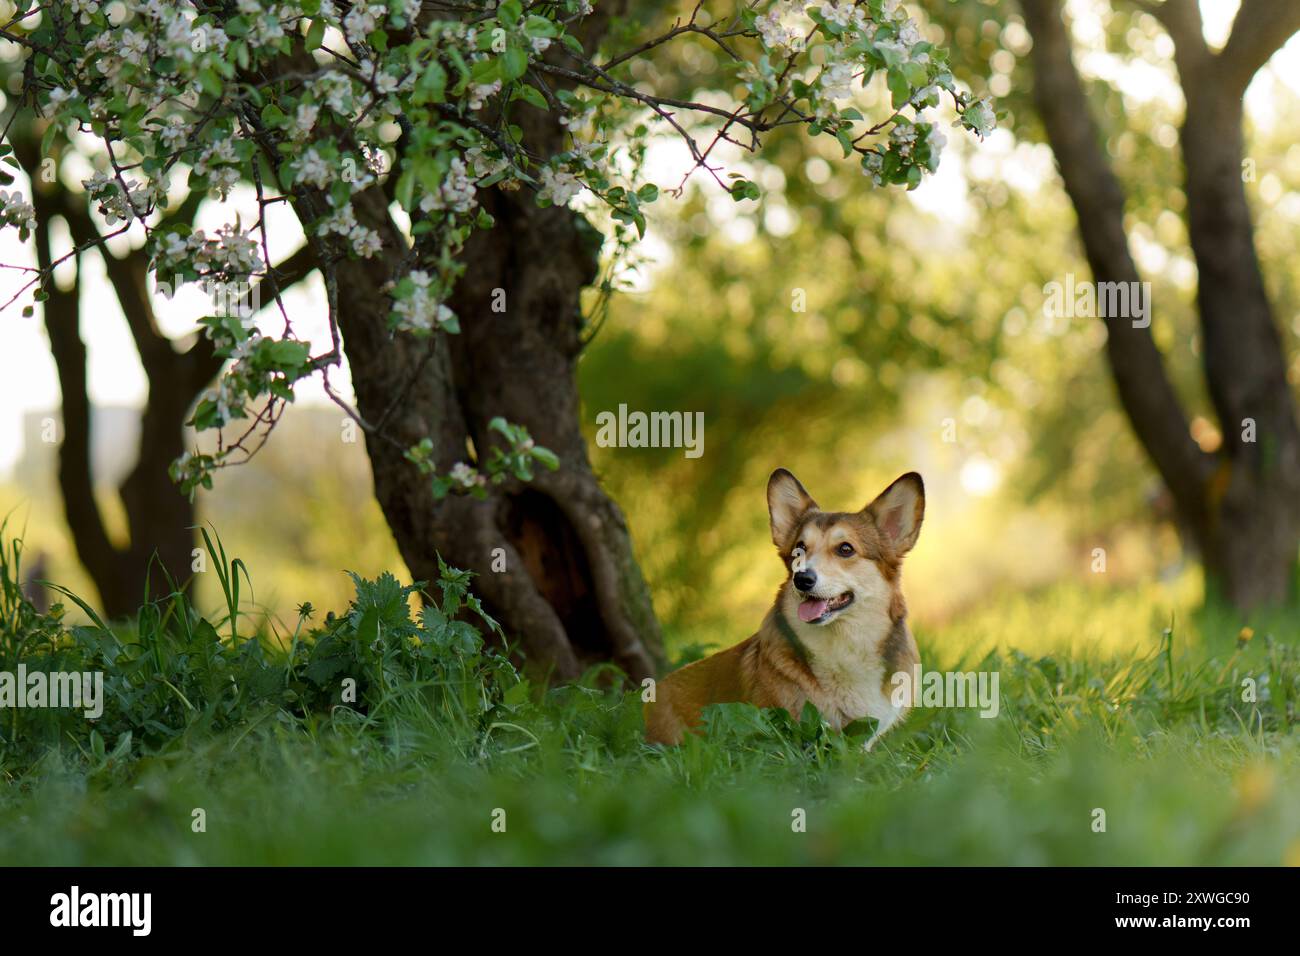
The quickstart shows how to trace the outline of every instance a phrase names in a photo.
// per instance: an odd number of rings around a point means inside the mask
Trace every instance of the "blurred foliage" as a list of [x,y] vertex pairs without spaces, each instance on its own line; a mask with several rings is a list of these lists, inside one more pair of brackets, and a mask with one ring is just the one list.
[[[244,557],[256,580],[251,610],[277,618],[281,626],[293,627],[295,605],[305,598],[324,608],[345,606],[352,590],[345,568],[373,577],[386,570],[403,575],[405,569],[373,493],[369,462],[361,440],[346,442],[342,413],[331,409],[295,406],[286,411],[274,437],[248,465],[227,470],[216,478],[214,490],[197,493],[199,522],[217,529],[232,549]],[[39,577],[61,581],[93,601],[93,585],[78,563],[64,520],[54,476],[56,446],[29,442],[16,482],[0,485],[0,516],[10,515],[10,529],[26,536],[29,571],[41,563]],[[205,560],[193,578],[192,600],[205,609],[221,602],[220,588]],[[120,539],[126,532],[120,499],[103,487],[99,501],[111,533]]]
[[[952,137],[938,176],[910,194],[874,191],[834,151],[792,135],[770,134],[760,159],[731,146],[726,161],[765,187],[762,203],[735,203],[703,183],[654,208],[649,255],[624,276],[631,290],[616,301],[579,366],[587,419],[617,408],[703,411],[706,425],[705,456],[693,461],[672,450],[592,448],[593,460],[627,513],[662,616],[696,641],[728,644],[750,632],[781,573],[768,551],[763,485],[772,468],[791,467],[826,508],[859,507],[901,470],[919,468],[931,484],[930,513],[908,576],[914,607],[946,615],[991,590],[1034,583],[1038,574],[1086,573],[1092,548],[1106,547],[1119,574],[1179,573],[1180,557],[1168,502],[1114,398],[1100,320],[1049,318],[1042,309],[1046,282],[1091,278],[1075,233],[1075,219],[1031,104],[1030,40],[1013,3],[932,0],[923,4],[931,40],[950,46],[957,79],[996,97],[1000,129],[980,144]],[[1166,37],[1152,16],[1091,1],[1076,29],[1076,50],[1118,175],[1128,191],[1130,239],[1157,306],[1155,333],[1199,437],[1213,442],[1215,427],[1201,378],[1193,264],[1187,247],[1177,128],[1183,111]],[[1249,187],[1258,212],[1260,251],[1297,383],[1300,379],[1300,290],[1290,264],[1300,208],[1297,92],[1265,75],[1257,83],[1272,100],[1252,100],[1251,154],[1258,157],[1257,181]],[[716,63],[707,48],[682,44],[645,64],[645,82],[705,86]],[[995,501],[968,494],[953,480],[966,467],[1000,475]],[[649,160],[669,185],[689,166],[689,158],[666,146]]]

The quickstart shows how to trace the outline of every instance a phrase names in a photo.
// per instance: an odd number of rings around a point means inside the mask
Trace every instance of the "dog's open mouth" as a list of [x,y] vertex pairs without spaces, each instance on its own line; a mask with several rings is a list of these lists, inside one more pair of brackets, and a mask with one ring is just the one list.
[[808,598],[802,601],[798,608],[798,614],[801,622],[818,624],[824,623],[837,613],[850,605],[854,599],[853,592],[845,592],[832,599],[826,599]]

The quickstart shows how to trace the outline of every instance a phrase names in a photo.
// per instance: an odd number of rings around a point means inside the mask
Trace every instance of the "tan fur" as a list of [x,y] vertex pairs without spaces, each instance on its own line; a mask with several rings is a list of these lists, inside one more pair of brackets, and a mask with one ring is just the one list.
[[[657,683],[654,701],[645,705],[646,736],[651,743],[678,744],[686,733],[700,730],[702,708],[715,703],[748,702],[760,707],[783,707],[797,717],[809,700],[836,729],[869,716],[879,722],[867,748],[906,715],[906,708],[892,704],[894,674],[913,674],[920,658],[905,619],[906,606],[901,589],[901,560],[915,542],[924,512],[924,490],[919,474],[904,475],[859,513],[823,513],[790,472],[779,470],[769,479],[768,498],[773,539],[786,565],[787,576],[759,630],[741,643],[676,671]],[[815,596],[822,599],[852,592],[852,602],[824,623],[803,623],[797,613],[801,597],[792,581],[796,571],[816,574]]]

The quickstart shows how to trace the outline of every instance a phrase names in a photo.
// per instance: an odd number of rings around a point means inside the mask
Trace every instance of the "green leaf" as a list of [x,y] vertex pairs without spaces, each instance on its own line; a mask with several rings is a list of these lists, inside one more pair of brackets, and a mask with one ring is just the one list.
[[508,81],[514,80],[524,75],[528,66],[528,56],[522,48],[516,47],[509,47],[501,58],[504,79]]
[[203,91],[214,97],[219,97],[223,90],[223,85],[217,74],[212,69],[203,69],[198,74],[196,78]]
[[541,92],[535,88],[527,84],[521,84],[516,88],[515,95],[515,99],[520,99],[541,110],[548,110],[549,106],[545,98]]
[[423,95],[421,102],[442,102],[445,96],[445,91],[447,75],[443,67],[437,62],[430,62],[421,76],[418,85],[418,89]]
[[529,15],[525,23],[524,30],[525,34],[530,37],[555,38],[559,33],[559,27],[553,20],[537,15]]
[[326,22],[322,19],[313,19],[307,33],[305,42],[307,51],[316,50],[322,46],[326,28]]
[[923,88],[926,84],[928,79],[928,75],[926,67],[919,63],[909,61],[902,67],[904,75],[911,86],[918,89]]
[[411,211],[413,202],[413,193],[415,182],[415,176],[409,169],[402,172],[398,180],[394,196],[402,208]]
[[533,458],[538,461],[549,470],[554,471],[558,469],[560,464],[558,456],[550,449],[539,446],[535,446],[530,452]]
[[497,19],[505,25],[512,26],[517,23],[522,15],[523,10],[521,0],[503,0],[497,10]]
[[847,158],[853,153],[853,141],[849,128],[842,128],[836,133],[836,137],[840,144],[843,150],[843,156]]
[[474,84],[483,85],[490,84],[502,78],[502,58],[498,57],[479,61],[474,64],[470,71],[470,79]]
[[894,109],[898,109],[906,104],[911,95],[911,87],[906,78],[901,71],[895,68],[889,68],[887,75],[888,88],[891,92]]
[[40,149],[41,156],[48,156],[54,139],[60,131],[61,125],[56,122],[52,122],[47,128],[42,137]]
[[293,340],[278,340],[271,343],[267,348],[268,357],[279,366],[297,367],[305,364],[310,354],[310,347],[309,343]]
[[528,703],[531,691],[531,683],[526,679],[521,679],[504,693],[502,697],[502,703],[507,707],[512,709]]

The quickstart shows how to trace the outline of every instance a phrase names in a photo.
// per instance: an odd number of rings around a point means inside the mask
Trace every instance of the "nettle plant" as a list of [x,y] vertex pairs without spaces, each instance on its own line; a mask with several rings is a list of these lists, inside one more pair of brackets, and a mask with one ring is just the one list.
[[[229,292],[268,278],[280,320],[259,322],[224,307],[200,321],[227,364],[214,389],[199,402],[191,425],[216,434],[215,449],[185,454],[171,469],[185,491],[212,484],[213,470],[245,459],[261,445],[301,379],[321,372],[330,395],[329,371],[341,362],[335,269],[345,259],[374,257],[385,251],[378,231],[358,221],[353,203],[362,190],[382,190],[407,242],[384,287],[392,335],[455,335],[462,320],[446,303],[466,265],[458,256],[470,232],[493,224],[476,197],[484,189],[529,190],[541,206],[581,204],[588,215],[603,211],[617,253],[646,232],[645,208],[661,191],[641,174],[646,143],[661,131],[682,139],[692,160],[674,194],[700,169],[738,201],[759,199],[759,188],[711,158],[721,142],[757,151],[764,135],[789,125],[834,138],[874,184],[913,187],[937,167],[945,138],[931,112],[950,96],[960,125],[982,136],[994,122],[989,105],[956,88],[943,51],[928,43],[898,0],[698,4],[663,33],[619,54],[588,47],[584,28],[598,13],[588,0],[454,0],[53,0],[12,0],[0,37],[22,47],[22,105],[44,129],[41,157],[74,147],[89,152],[98,170],[81,184],[111,237],[141,229],[158,290],[169,295],[188,282],[222,290],[218,303],[241,300]],[[294,210],[325,282],[331,347],[317,350],[296,336],[269,263],[267,210],[282,202]],[[709,43],[730,71],[729,103],[663,97],[630,79],[629,65],[669,42]],[[554,455],[534,444],[520,426],[498,423],[509,448],[478,464],[432,462],[427,442],[412,447],[406,456],[432,479],[434,494],[483,494],[486,483],[510,475],[526,480],[534,463],[555,468]],[[164,211],[198,189],[227,211],[226,224],[212,232],[164,222]],[[551,112],[567,133],[564,151],[540,152],[525,132],[528,110]],[[20,192],[0,192],[0,219],[27,239],[35,213]],[[85,250],[85,245],[32,274],[10,303],[28,294],[40,301],[57,265]],[[888,88],[877,117],[862,115],[860,89],[880,77]],[[12,146],[4,141],[0,156],[16,167]]]

